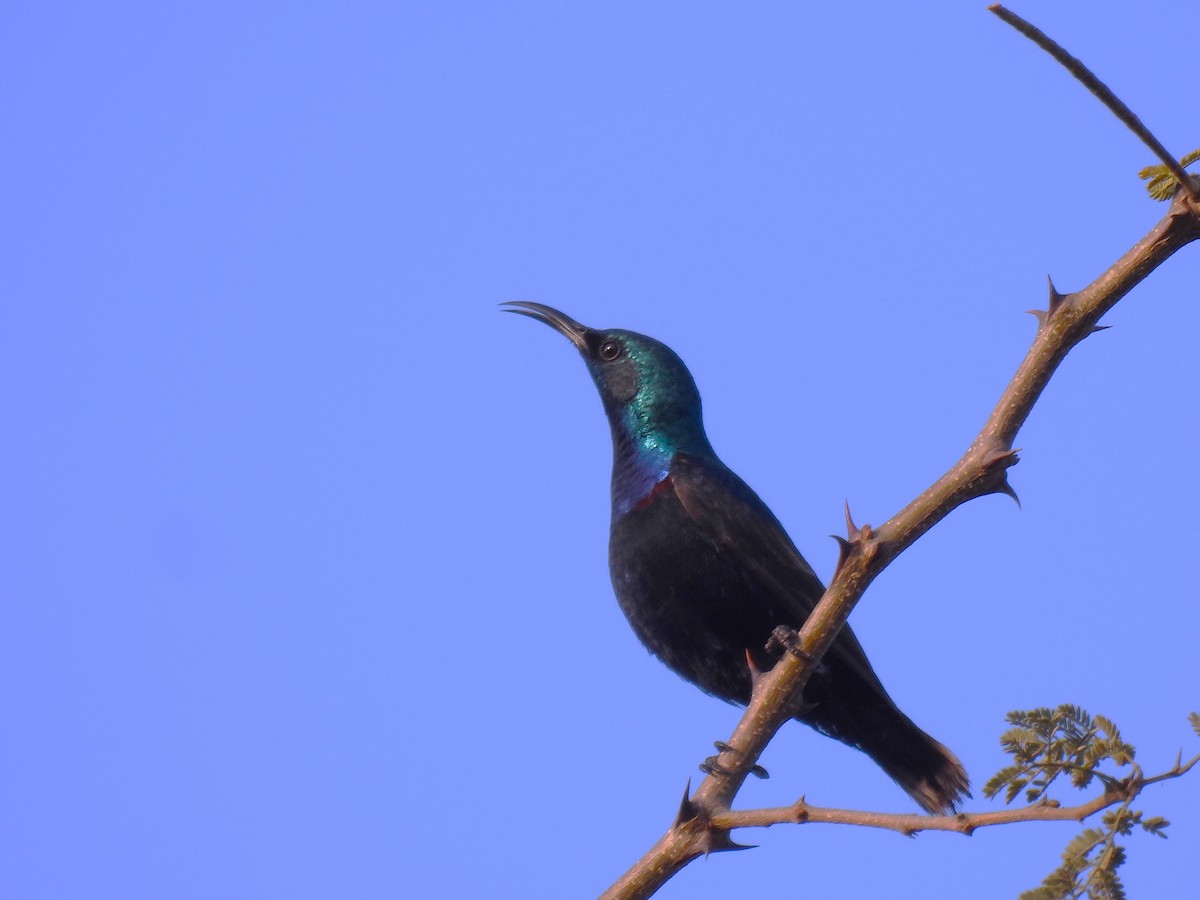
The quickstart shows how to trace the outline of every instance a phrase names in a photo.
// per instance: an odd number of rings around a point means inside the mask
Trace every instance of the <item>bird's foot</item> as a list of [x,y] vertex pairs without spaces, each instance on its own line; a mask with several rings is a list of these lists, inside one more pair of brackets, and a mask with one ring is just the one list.
[[[728,770],[719,764],[719,756],[711,756],[699,765],[699,769],[706,774],[729,774]],[[722,741],[714,741],[714,747],[721,753],[727,752],[740,755],[741,751]],[[749,769],[749,774],[761,779],[769,779],[769,772],[763,767],[756,764]]]
[[776,627],[766,645],[767,651],[771,653],[780,653],[785,651],[812,663],[816,674],[822,674],[826,672],[826,666],[819,660],[802,649],[797,630],[782,625]]

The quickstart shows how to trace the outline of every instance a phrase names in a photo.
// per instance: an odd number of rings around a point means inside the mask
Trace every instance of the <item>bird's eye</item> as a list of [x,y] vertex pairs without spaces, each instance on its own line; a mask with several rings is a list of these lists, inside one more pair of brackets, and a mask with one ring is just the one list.
[[616,359],[621,355],[622,347],[618,341],[610,339],[603,342],[599,348],[599,357],[605,361],[612,361]]

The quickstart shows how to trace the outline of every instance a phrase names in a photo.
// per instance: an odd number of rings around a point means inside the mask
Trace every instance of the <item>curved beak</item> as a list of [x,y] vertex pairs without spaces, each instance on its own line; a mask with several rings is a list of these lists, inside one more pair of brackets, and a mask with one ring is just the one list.
[[502,310],[526,316],[545,323],[566,337],[582,352],[587,352],[587,336],[590,330],[558,310],[540,303],[524,301],[509,301],[501,304]]

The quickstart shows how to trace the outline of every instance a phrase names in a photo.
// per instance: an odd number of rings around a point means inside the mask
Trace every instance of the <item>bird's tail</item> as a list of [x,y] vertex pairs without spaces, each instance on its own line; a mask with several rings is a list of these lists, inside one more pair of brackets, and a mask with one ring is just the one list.
[[967,774],[963,766],[950,750],[906,719],[912,735],[904,740],[905,754],[897,753],[891,748],[879,755],[869,746],[863,748],[913,799],[922,809],[931,814],[950,814],[956,812],[959,803],[970,794]]
[[927,812],[933,814],[954,813],[962,799],[970,796],[967,773],[961,763],[950,750],[924,732],[902,713],[882,689],[855,692],[849,697],[845,696],[845,688],[825,694],[814,678],[805,694],[805,698],[816,702],[799,718],[826,734],[865,752]]

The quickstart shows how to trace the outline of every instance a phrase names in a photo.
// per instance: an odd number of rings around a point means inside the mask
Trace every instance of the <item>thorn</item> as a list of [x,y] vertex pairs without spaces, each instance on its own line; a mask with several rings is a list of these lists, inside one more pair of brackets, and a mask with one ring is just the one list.
[[1007,465],[1015,465],[1019,460],[1018,455],[1023,448],[1011,448],[999,449],[994,451],[989,463],[992,464],[1007,459],[1014,460]]
[[690,799],[690,777],[686,785],[678,812],[672,825],[673,830],[686,822],[696,818],[698,811]]
[[1094,334],[1102,331],[1107,330],[1113,326],[1101,325],[1095,325],[1089,330],[1088,335]]
[[835,568],[835,578],[837,573],[848,560],[852,551],[852,546],[849,541],[839,535],[831,534],[830,537],[834,539],[838,544],[838,559]]
[[1022,507],[1020,499],[1015,490],[1011,485],[1006,476],[999,486],[992,491],[992,493],[1001,493],[1011,497],[1018,506],[1019,510]]
[[847,529],[847,535],[849,539],[853,540],[858,532],[858,529],[853,520],[848,502],[848,499],[844,501],[845,518]]
[[[713,852],[733,850],[752,849],[755,845],[741,845],[732,841],[727,831],[717,831],[710,827],[705,830],[703,838],[700,843],[706,857]],[[678,812],[672,825],[672,830],[700,817],[702,812],[690,799],[690,777],[685,787]]]
[[1049,274],[1047,280],[1049,291],[1048,310],[1028,310],[1027,312],[1037,317],[1039,330],[1043,329],[1061,306],[1070,295],[1061,293],[1057,290]]
[[750,649],[746,648],[744,652],[747,666],[751,677],[752,687],[757,684],[763,673],[756,664],[752,656]]
[[1047,274],[1047,280],[1049,291],[1049,305],[1048,312],[1049,316],[1053,316],[1055,312],[1061,305],[1068,295],[1060,293],[1056,288],[1051,277]]
[[1019,454],[1024,448],[1001,447],[997,446],[990,449],[987,456],[982,460],[982,464],[989,469],[999,470],[998,474],[1004,470],[1016,465],[1020,462]]
[[755,848],[759,845],[745,845],[734,842],[730,836],[728,831],[709,829],[702,843],[703,852],[706,857],[711,853],[716,852],[746,850]]
[[1018,455],[1021,448],[1009,448],[994,447],[983,463],[989,468],[995,470],[990,473],[998,477],[998,484],[983,492],[984,494],[1001,493],[1011,497],[1021,508],[1020,499],[1008,480],[1004,470],[1019,463],[1020,459]]

